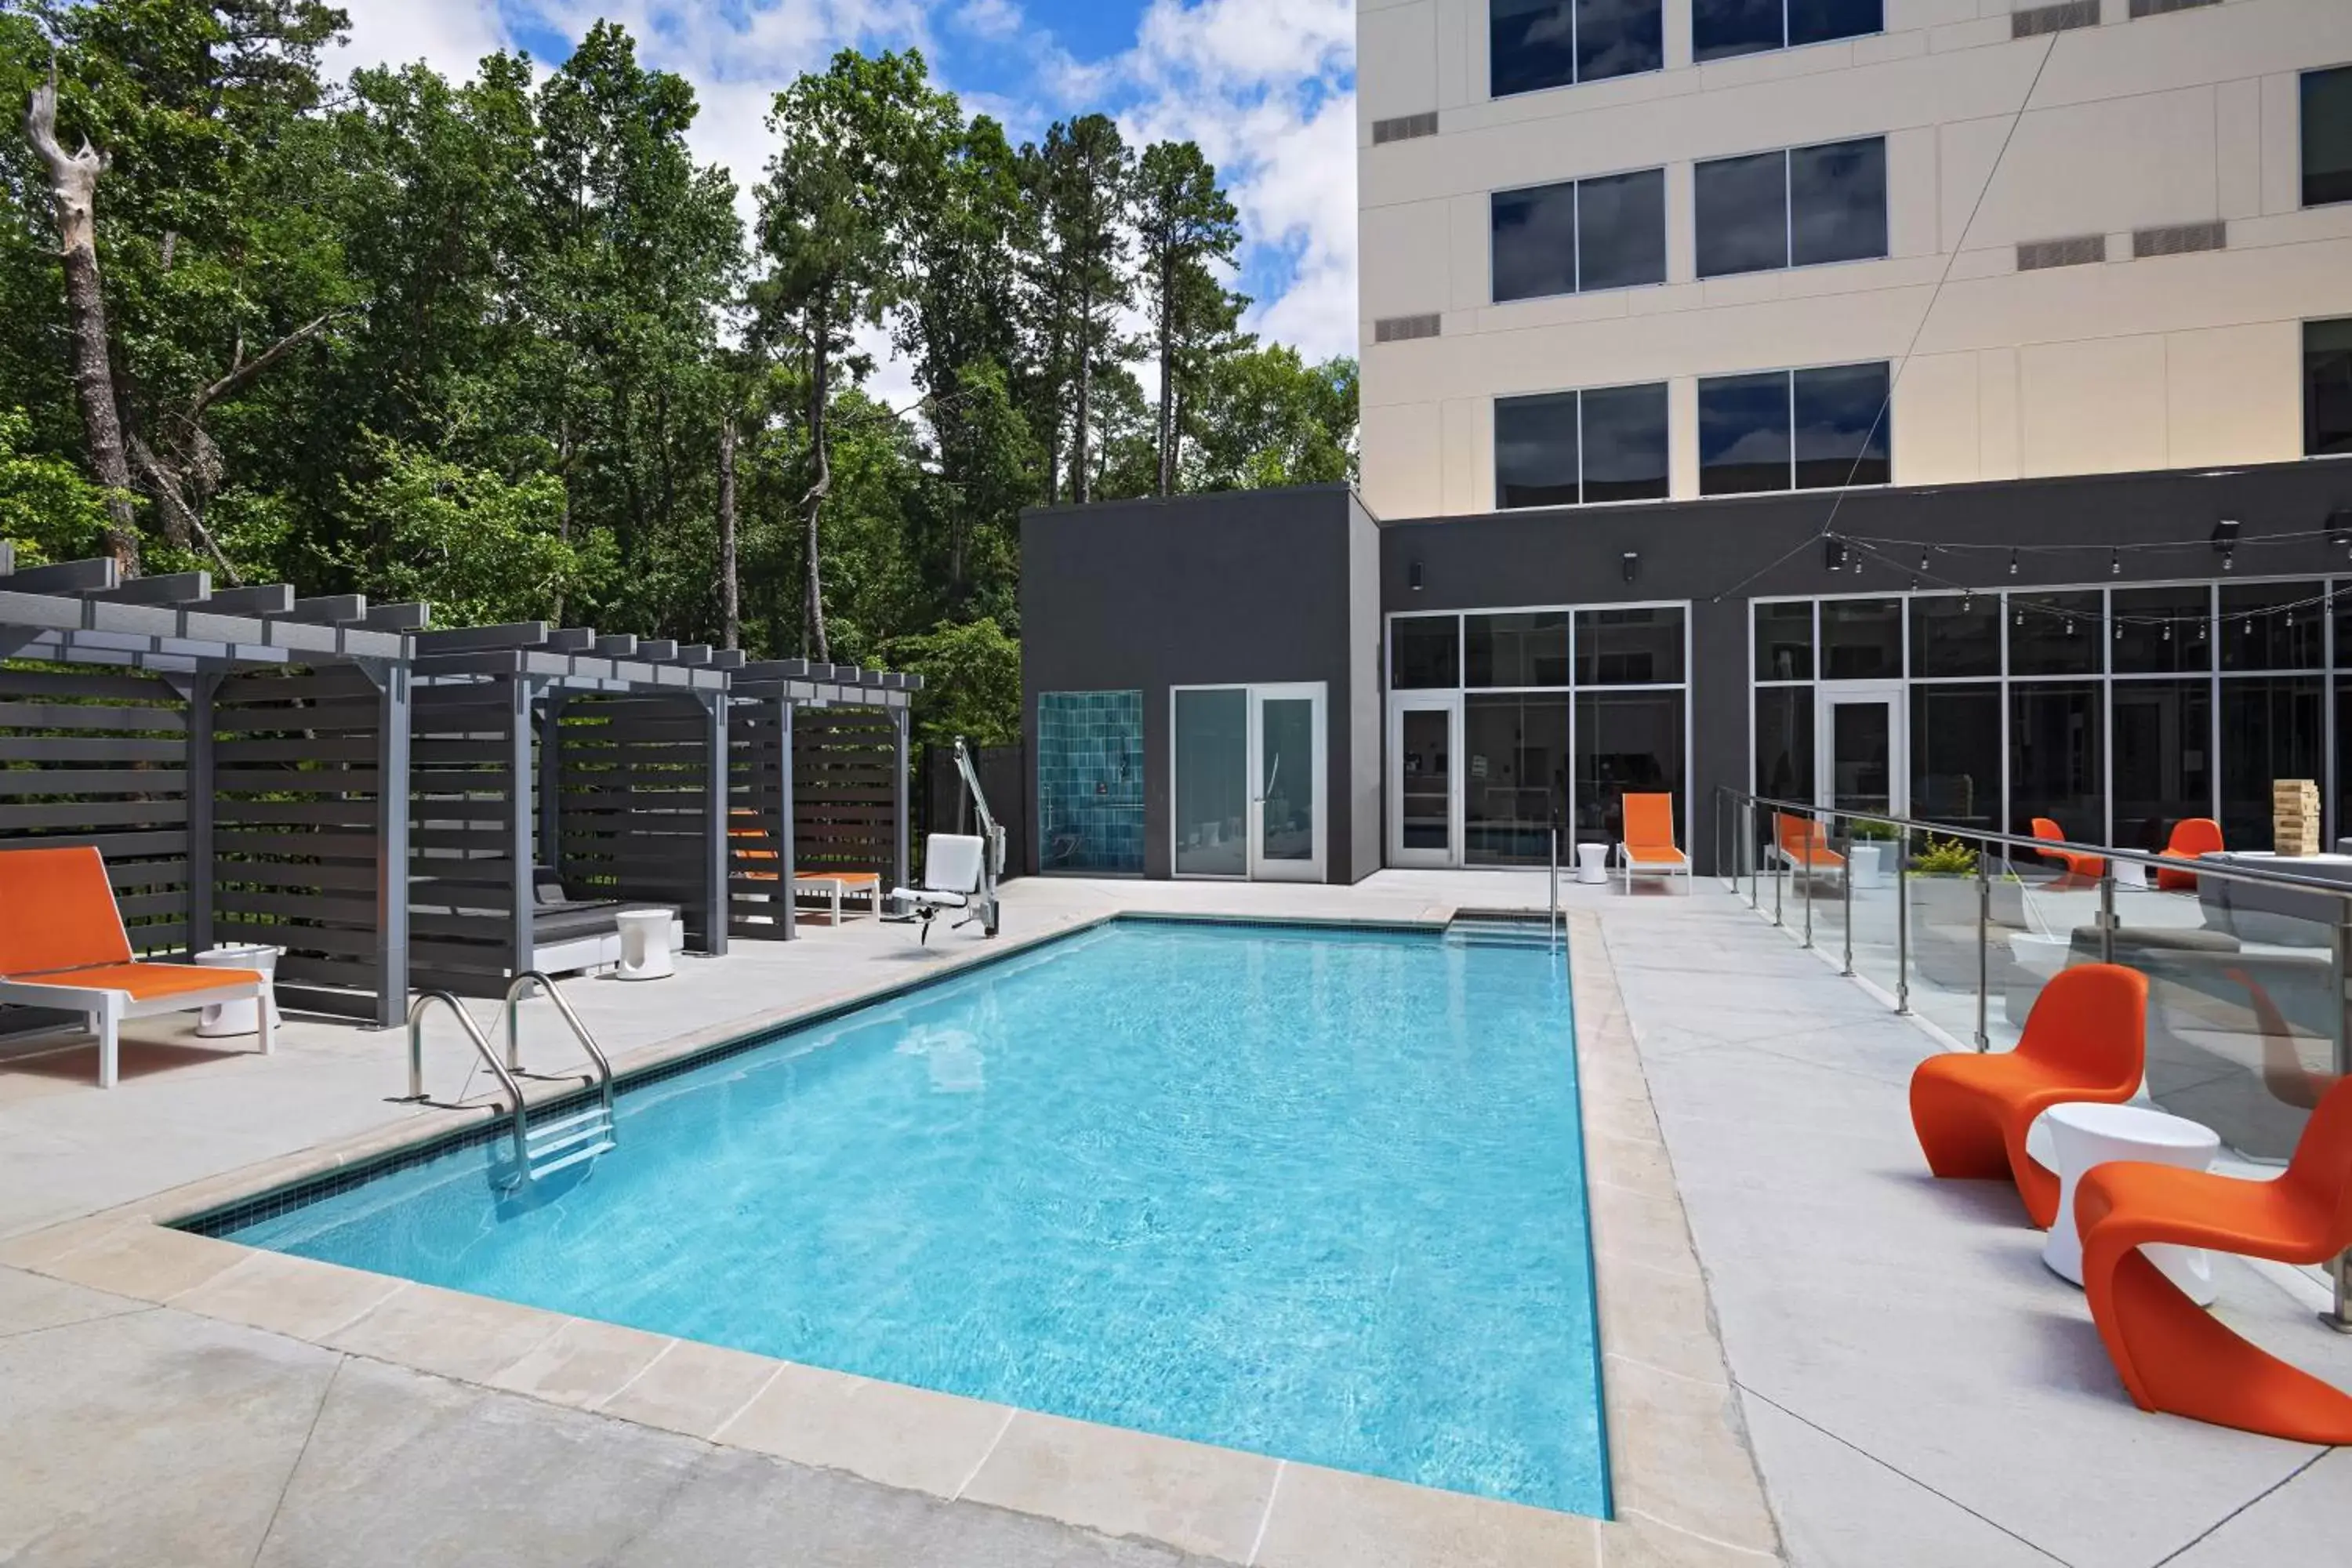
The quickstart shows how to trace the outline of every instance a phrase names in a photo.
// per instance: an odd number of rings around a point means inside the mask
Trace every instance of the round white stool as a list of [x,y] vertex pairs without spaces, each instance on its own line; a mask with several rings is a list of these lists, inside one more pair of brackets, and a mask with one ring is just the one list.
[[[2064,1279],[2081,1285],[2082,1247],[2074,1216],[2075,1194],[2082,1174],[2099,1164],[2118,1160],[2158,1163],[2201,1171],[2209,1168],[2219,1149],[2219,1137],[2210,1130],[2188,1120],[2137,1105],[2081,1102],[2054,1106],[2038,1121],[2047,1131],[2061,1185],[2058,1216],[2049,1231],[2043,1250],[2044,1264]],[[2216,1295],[2209,1256],[2201,1249],[2152,1244],[2144,1248],[2147,1257],[2198,1305],[2210,1305]]]
[[1607,860],[1611,846],[1601,842],[1584,842],[1576,847],[1577,867],[1575,879],[1580,884],[1605,884],[1607,880]]
[[[274,995],[274,968],[284,950],[268,945],[218,946],[194,955],[197,965],[254,971],[265,976],[263,993],[273,1029],[282,1021]],[[203,1009],[196,1033],[201,1037],[224,1037],[258,1034],[260,1026],[257,1004],[249,999],[207,1005]]]
[[672,916],[667,910],[619,910],[614,917],[620,935],[622,953],[615,973],[622,980],[637,981],[670,976],[675,973],[671,942]]

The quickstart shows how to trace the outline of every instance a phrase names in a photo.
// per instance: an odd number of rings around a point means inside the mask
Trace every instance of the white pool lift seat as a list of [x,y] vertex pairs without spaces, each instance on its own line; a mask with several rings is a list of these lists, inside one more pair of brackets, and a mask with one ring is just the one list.
[[[983,874],[986,861],[984,839],[978,836],[935,834],[927,836],[924,876],[920,888],[898,888],[890,895],[893,900],[912,906],[920,925],[919,940],[927,942],[930,922],[940,909],[967,910],[964,918],[954,922],[957,929],[990,914],[992,900],[982,898]],[[983,933],[993,936],[992,919]]]

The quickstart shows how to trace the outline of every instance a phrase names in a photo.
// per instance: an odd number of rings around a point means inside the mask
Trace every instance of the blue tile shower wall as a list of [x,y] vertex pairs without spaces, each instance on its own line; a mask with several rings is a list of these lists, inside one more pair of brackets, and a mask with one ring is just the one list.
[[1140,690],[1042,692],[1038,696],[1037,791],[1041,869],[1140,873],[1144,868],[1143,695]]

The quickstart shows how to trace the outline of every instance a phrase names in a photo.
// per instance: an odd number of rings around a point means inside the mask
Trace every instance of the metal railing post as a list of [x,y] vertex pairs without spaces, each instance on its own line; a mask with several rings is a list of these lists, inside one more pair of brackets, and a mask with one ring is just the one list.
[[[1788,858],[1785,847],[1780,847],[1780,861],[1776,865],[1774,877],[1775,900],[1773,922],[1776,927],[1784,927],[1783,893],[1784,874],[1788,868]],[[1778,841],[1778,831],[1776,823],[1776,847]]]
[[1815,944],[1812,921],[1814,846],[1820,825],[1819,817],[1808,817],[1804,858],[1804,910],[1803,946],[1810,949]]
[[1760,894],[1759,875],[1762,852],[1756,837],[1756,808],[1751,799],[1744,804],[1743,856],[1748,868],[1749,900],[1751,910],[1760,911]]
[[1907,886],[1908,833],[1899,829],[1895,846],[1897,910],[1897,934],[1896,1010],[1898,1015],[1909,1015],[1909,926]]
[[1980,1052],[1989,1048],[1988,1016],[1989,990],[1990,904],[1989,846],[1978,855],[1978,881],[1979,901],[1977,935],[1978,955],[1978,974],[1974,1038],[1975,1048]]
[[2116,922],[2115,908],[2115,879],[2111,862],[2100,880],[2101,903],[2099,915],[2101,956],[2102,963],[2112,964],[2115,961],[2115,934]]
[[[2331,1015],[2335,1069],[2338,1075],[2352,1077],[2352,1020],[2347,1017],[2347,979],[2352,979],[2352,924],[2346,923],[2344,907],[2340,904],[2331,940]],[[2352,1249],[2336,1256],[2330,1267],[2333,1288],[2332,1310],[2321,1315],[2323,1321],[2338,1332],[2352,1333]]]
[[1549,837],[1549,897],[1548,912],[1548,939],[1556,932],[1560,922],[1559,868],[1559,834],[1556,826],[1550,829]]
[[1848,978],[1855,974],[1853,953],[1853,841],[1850,838],[1844,873],[1842,877],[1842,912],[1844,928],[1842,973]]

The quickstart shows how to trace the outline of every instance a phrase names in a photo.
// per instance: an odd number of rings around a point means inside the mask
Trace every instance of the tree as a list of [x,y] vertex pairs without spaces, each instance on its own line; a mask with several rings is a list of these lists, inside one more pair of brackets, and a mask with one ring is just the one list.
[[894,667],[922,675],[925,684],[915,699],[913,717],[918,738],[927,744],[947,745],[960,736],[976,746],[1017,744],[1021,736],[1022,692],[1019,643],[991,617],[962,624],[943,622],[927,633],[898,638],[887,646]]
[[1278,345],[1228,356],[1211,366],[1205,401],[1194,410],[1197,458],[1196,488],[1212,490],[1347,481],[1355,478],[1357,467],[1358,381],[1356,362],[1343,358],[1307,367],[1294,349]]
[[1232,268],[1241,238],[1237,212],[1217,184],[1216,173],[1193,142],[1155,143],[1146,149],[1139,162],[1135,201],[1146,309],[1152,323],[1159,370],[1157,457],[1157,486],[1160,496],[1171,495],[1177,480],[1181,427],[1179,414],[1181,389],[1195,381],[1211,353],[1228,348],[1246,300],[1223,288],[1213,268]]
[[1056,387],[1055,408],[1066,406],[1071,433],[1070,485],[1072,499],[1082,505],[1093,497],[1089,447],[1096,378],[1104,366],[1132,357],[1132,347],[1118,333],[1118,316],[1132,305],[1134,279],[1127,263],[1134,178],[1134,161],[1114,121],[1098,112],[1053,126],[1030,167],[1043,232],[1042,266],[1048,279],[1045,307],[1053,321],[1045,335],[1057,353],[1047,367],[1048,384]]
[[90,464],[107,492],[109,550],[124,575],[136,575],[140,563],[139,537],[131,500],[127,451],[112,382],[109,334],[97,248],[95,222],[96,191],[107,161],[85,137],[78,152],[68,154],[57,139],[57,75],[53,58],[48,82],[34,89],[24,119],[26,140],[47,170],[70,318],[75,384]]
[[922,56],[913,51],[870,58],[845,49],[824,75],[805,74],[775,99],[768,126],[782,141],[759,187],[761,244],[771,266],[754,298],[774,337],[793,340],[804,359],[809,479],[800,503],[803,539],[803,645],[819,662],[831,659],[823,592],[820,517],[833,486],[827,424],[836,369],[842,368],[856,327],[878,324],[904,286],[898,258],[909,225],[900,184],[930,149],[944,144],[957,113],[953,100],[930,89]]
[[16,546],[19,565],[48,559],[70,559],[87,554],[91,544],[105,538],[110,523],[108,492],[89,482],[73,463],[28,450],[32,423],[22,409],[0,409],[0,540]]

